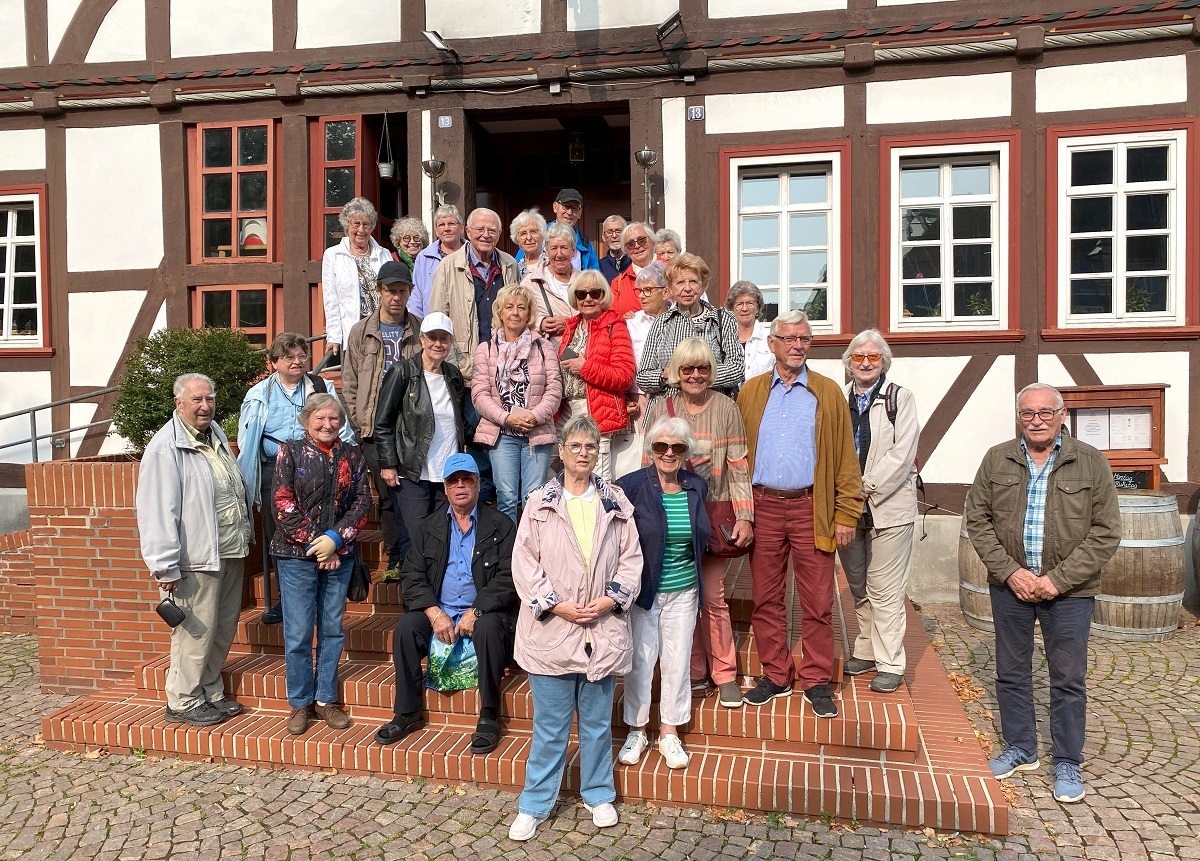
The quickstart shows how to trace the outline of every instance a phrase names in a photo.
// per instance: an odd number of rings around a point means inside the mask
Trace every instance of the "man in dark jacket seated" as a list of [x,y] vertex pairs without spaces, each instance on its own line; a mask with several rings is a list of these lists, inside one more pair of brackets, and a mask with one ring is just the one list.
[[471,745],[472,753],[483,754],[494,750],[500,741],[500,684],[512,655],[514,629],[519,600],[513,584],[511,566],[516,529],[512,520],[491,507],[478,505],[480,486],[478,466],[469,455],[458,453],[447,459],[443,471],[448,506],[422,519],[401,570],[405,613],[395,626],[393,637],[396,694],[393,719],[376,732],[376,741],[388,745],[423,726],[421,714],[423,678],[422,661],[427,657],[431,635],[450,645],[458,635],[472,639],[478,660],[480,714]]

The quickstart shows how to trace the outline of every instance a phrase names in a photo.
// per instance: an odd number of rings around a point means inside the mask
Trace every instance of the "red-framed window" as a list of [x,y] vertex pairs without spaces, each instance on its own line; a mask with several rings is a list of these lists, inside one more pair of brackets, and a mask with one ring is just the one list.
[[282,319],[282,291],[278,285],[220,285],[193,287],[191,299],[191,320],[193,328],[231,328],[241,330],[255,346],[266,347],[279,332],[279,326]]
[[277,174],[280,162],[275,120],[199,125],[188,128],[190,237],[192,263],[210,263],[275,260]]
[[49,347],[49,309],[46,196],[46,185],[0,186],[0,355],[11,356],[26,350],[43,351]]

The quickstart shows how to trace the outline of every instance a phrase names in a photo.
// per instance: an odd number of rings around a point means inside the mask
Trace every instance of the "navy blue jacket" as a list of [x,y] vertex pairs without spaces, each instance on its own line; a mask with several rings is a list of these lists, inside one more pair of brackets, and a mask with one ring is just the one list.
[[[643,567],[640,593],[636,601],[638,606],[648,610],[652,607],[661,581],[667,529],[666,515],[662,500],[662,490],[656,467],[652,465],[620,477],[616,482],[633,505],[635,522],[643,555]],[[698,592],[700,588],[700,562],[710,535],[711,525],[704,503],[709,489],[705,480],[693,472],[681,468],[679,475],[679,483],[687,495],[689,516],[693,529],[693,552],[696,566]]]

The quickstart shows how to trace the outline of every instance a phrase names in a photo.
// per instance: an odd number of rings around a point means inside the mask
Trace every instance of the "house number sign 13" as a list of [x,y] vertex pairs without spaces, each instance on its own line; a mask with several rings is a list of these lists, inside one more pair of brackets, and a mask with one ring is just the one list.
[[687,106],[687,121],[703,121],[705,118],[705,110],[704,106]]

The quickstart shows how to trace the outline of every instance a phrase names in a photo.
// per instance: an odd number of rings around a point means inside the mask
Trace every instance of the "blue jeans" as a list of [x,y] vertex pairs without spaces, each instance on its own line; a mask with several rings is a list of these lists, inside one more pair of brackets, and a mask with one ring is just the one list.
[[495,484],[498,510],[510,517],[515,523],[517,519],[517,508],[532,490],[546,481],[549,466],[552,444],[545,444],[531,447],[526,437],[501,434],[495,446],[489,451],[493,480]]
[[614,777],[611,727],[615,676],[589,683],[584,674],[549,676],[529,673],[529,680],[534,702],[533,733],[527,765],[525,784],[519,799],[519,812],[543,819],[549,817],[554,808],[564,774],[567,749],[573,716],[578,713],[579,759],[582,799],[590,807],[613,802],[616,797]]
[[1053,762],[1082,763],[1082,750],[1085,737],[1087,701],[1085,679],[1088,660],[1088,640],[1095,599],[1060,597],[1047,601],[1032,603],[1021,601],[1009,588],[992,585],[990,591],[996,639],[996,686],[1003,736],[1006,743],[1036,757],[1038,749],[1032,683],[1032,660],[1034,648],[1034,621],[1040,622],[1048,668],[1050,688],[1050,732],[1053,749]]
[[[355,557],[347,553],[336,571],[319,571],[315,560],[275,557],[284,617],[283,626],[288,703],[293,708],[304,708],[316,701],[330,703],[338,701],[337,667],[342,654],[344,638],[342,622],[347,592]],[[313,659],[313,640],[314,626],[316,631],[316,664]]]

